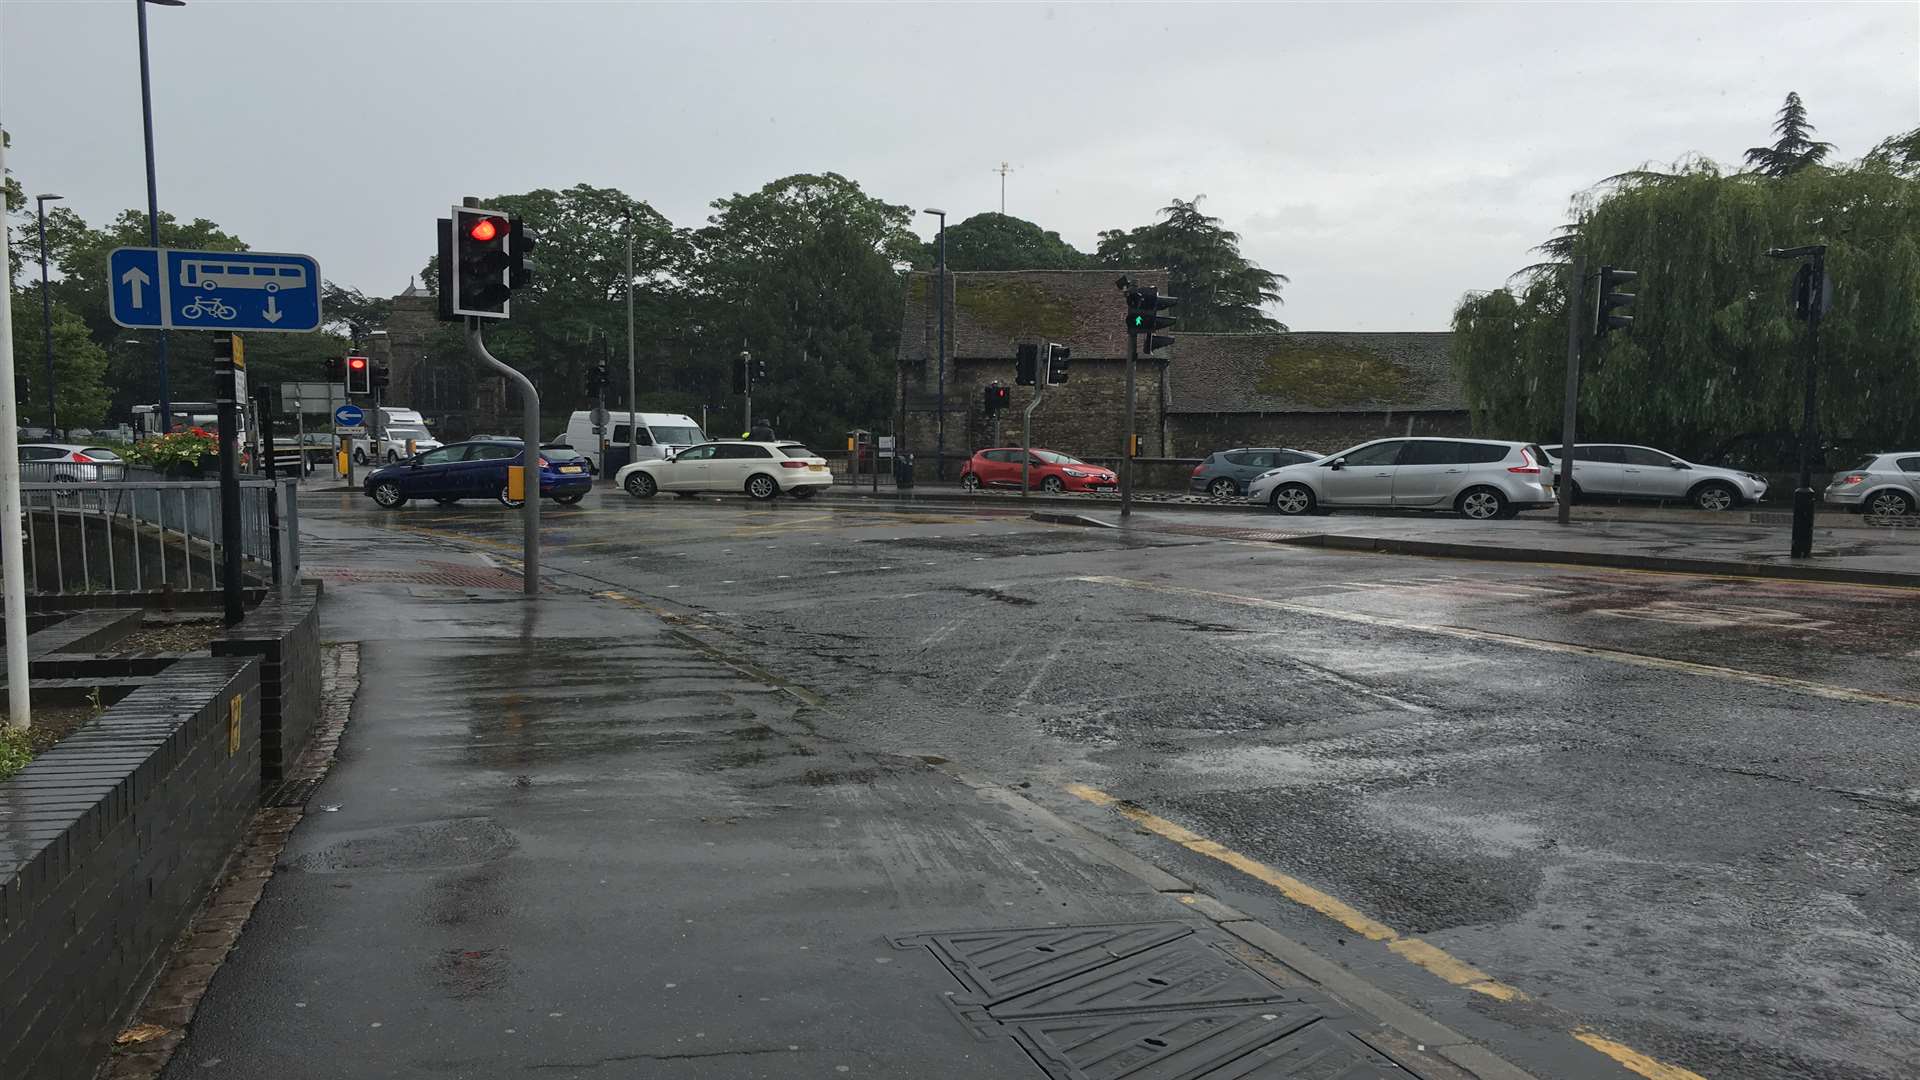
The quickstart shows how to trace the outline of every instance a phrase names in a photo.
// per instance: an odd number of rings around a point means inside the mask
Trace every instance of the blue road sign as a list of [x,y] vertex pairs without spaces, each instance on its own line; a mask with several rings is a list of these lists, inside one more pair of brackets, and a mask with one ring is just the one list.
[[306,255],[257,252],[219,252],[145,248],[118,248],[109,255],[109,314],[118,325],[131,328],[265,332],[311,332],[321,324],[321,278],[317,261]]
[[360,407],[350,404],[339,406],[333,413],[335,423],[340,426],[347,427],[354,427],[361,426],[364,421],[364,412]]

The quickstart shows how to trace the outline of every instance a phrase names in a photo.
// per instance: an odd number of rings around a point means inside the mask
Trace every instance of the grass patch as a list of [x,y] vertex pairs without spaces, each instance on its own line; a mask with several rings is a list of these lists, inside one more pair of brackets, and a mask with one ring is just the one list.
[[33,754],[30,738],[30,731],[20,731],[7,728],[0,730],[0,779],[4,779],[20,771],[31,761]]

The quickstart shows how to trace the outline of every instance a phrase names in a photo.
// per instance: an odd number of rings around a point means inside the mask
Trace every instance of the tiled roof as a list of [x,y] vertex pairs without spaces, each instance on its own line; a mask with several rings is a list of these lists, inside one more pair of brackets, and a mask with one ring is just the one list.
[[1450,332],[1308,332],[1231,334],[1179,333],[1176,327],[1169,374],[1170,413],[1319,413],[1465,410],[1464,395],[1450,364]]
[[[1124,271],[1109,270],[948,272],[949,355],[955,358],[1012,358],[1017,343],[1051,341],[1066,345],[1080,359],[1114,359],[1126,356],[1125,296],[1114,284]],[[934,300],[939,274],[917,270],[907,275],[899,356],[904,361],[931,360],[937,353],[938,313]],[[1167,286],[1165,270],[1125,271],[1139,285]]]

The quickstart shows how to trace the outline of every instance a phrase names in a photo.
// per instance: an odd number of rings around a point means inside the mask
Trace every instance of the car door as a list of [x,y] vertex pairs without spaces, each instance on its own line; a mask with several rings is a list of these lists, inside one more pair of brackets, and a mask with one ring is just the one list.
[[1466,444],[1434,439],[1416,439],[1407,441],[1392,471],[1391,505],[1415,507],[1432,506],[1450,497],[1465,471],[1463,449]]
[[714,490],[739,491],[743,489],[749,477],[757,471],[769,471],[769,462],[773,455],[769,447],[748,443],[721,444],[714,460],[711,477]]
[[1324,502],[1346,505],[1390,505],[1397,458],[1409,440],[1397,439],[1362,445],[1338,457],[1339,466],[1325,465],[1322,480]]
[[[1610,496],[1618,496],[1627,494],[1622,473],[1623,463],[1622,446],[1596,444],[1592,445],[1577,445],[1572,471],[1573,478],[1583,493]],[[1554,478],[1558,481],[1559,471],[1556,467]]]
[[1685,496],[1690,485],[1689,470],[1676,467],[1675,459],[1664,453],[1647,447],[1623,446],[1618,448],[1622,459],[1620,468],[1622,493],[1638,498],[1680,499]]
[[704,444],[689,448],[676,456],[672,461],[656,468],[655,476],[662,490],[679,491],[692,491],[703,490],[702,485],[710,476],[718,446],[714,444]]
[[[1019,452],[1000,449],[995,449],[982,452],[979,476],[982,486],[1006,486],[1009,482],[1009,476],[1015,472],[1010,466],[1013,456]],[[1013,475],[1013,482],[1017,483],[1017,475]]]
[[477,497],[496,497],[501,487],[508,483],[508,470],[522,454],[520,443],[501,442],[472,444],[465,458],[455,469],[455,482],[449,494]]
[[410,498],[446,497],[464,493],[460,491],[460,470],[472,444],[456,444],[427,452],[419,457],[417,466],[411,464],[399,467],[399,481],[403,491]]

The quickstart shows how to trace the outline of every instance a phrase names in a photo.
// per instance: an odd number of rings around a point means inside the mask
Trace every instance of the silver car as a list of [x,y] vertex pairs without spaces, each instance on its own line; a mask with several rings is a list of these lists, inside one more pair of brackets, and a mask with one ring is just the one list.
[[1248,502],[1263,503],[1282,514],[1296,515],[1345,506],[1453,510],[1475,519],[1509,518],[1525,509],[1550,507],[1554,501],[1552,479],[1546,470],[1547,454],[1535,444],[1478,439],[1398,438],[1365,443],[1312,462],[1283,467],[1262,474],[1249,485]]
[[[1723,511],[1764,498],[1769,484],[1764,477],[1735,470],[1692,463],[1670,453],[1645,446],[1622,444],[1577,444],[1572,470],[1576,497],[1585,494],[1617,498],[1687,502],[1706,511]],[[1557,481],[1561,447],[1547,447]]]
[[22,482],[63,482],[119,481],[125,479],[125,465],[114,450],[102,447],[77,444],[38,443],[19,445],[18,450]]
[[1920,504],[1920,450],[1871,455],[1852,468],[1836,474],[1824,493],[1825,501],[1880,518],[1899,518],[1913,513]]

